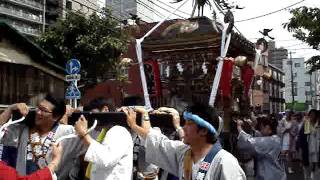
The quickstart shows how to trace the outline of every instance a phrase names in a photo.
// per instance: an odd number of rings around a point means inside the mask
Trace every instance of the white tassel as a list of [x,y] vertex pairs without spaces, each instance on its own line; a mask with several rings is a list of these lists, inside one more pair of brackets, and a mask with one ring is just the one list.
[[203,73],[206,75],[208,72],[208,70],[205,62],[203,62],[202,67]]
[[181,74],[182,74],[184,70],[181,63],[177,63],[176,66],[178,70],[180,73]]
[[165,70],[166,76],[167,77],[171,76],[170,75],[170,66],[167,66]]

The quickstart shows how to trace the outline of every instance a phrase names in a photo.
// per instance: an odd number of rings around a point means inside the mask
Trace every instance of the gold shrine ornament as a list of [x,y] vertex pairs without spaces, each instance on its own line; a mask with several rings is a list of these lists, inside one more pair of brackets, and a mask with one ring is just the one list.
[[245,56],[237,56],[234,60],[234,64],[239,67],[241,67],[247,64],[247,57]]

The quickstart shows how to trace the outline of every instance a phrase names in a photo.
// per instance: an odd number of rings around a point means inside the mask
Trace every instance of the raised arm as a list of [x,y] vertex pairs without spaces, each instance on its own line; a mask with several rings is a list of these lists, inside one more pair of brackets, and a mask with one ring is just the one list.
[[106,136],[101,144],[92,138],[87,132],[87,122],[85,118],[81,116],[74,126],[77,132],[83,140],[85,144],[89,146],[85,156],[85,160],[107,168],[113,166],[119,162],[120,160],[128,151],[132,151],[133,146],[132,139],[130,134],[124,127],[116,126],[112,127],[107,133]]
[[179,136],[179,139],[182,140],[183,140],[184,136],[184,131],[182,127],[181,128],[180,119],[179,113],[176,109],[172,108],[165,107],[161,107],[155,111],[155,113],[159,113],[162,114],[160,113],[170,114],[172,117],[172,121],[173,125]]
[[[123,107],[119,109],[125,113],[126,113],[127,117],[127,123],[130,128],[136,133],[144,139],[146,139],[147,136],[151,127],[150,121],[148,119],[144,119],[142,123],[142,127],[138,126],[136,122],[136,113],[132,108],[124,107]],[[146,118],[145,116],[144,118]]]
[[252,137],[251,135],[244,132],[241,127],[243,123],[240,119],[237,122],[237,127],[239,132],[238,141],[238,148],[243,151],[245,151],[251,154],[251,153],[264,154],[269,154],[273,156],[277,156],[280,151],[280,141],[279,137],[275,136],[256,137]]
[[7,108],[6,108],[4,112],[0,114],[0,126],[6,123],[11,117],[12,113],[14,110],[18,110],[21,114],[22,116],[26,116],[28,114],[29,110],[28,106],[24,103],[16,103],[11,105]]

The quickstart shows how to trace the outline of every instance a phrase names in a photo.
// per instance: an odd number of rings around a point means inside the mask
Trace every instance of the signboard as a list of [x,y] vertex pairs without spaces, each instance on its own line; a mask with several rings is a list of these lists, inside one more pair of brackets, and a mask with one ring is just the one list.
[[71,82],[70,86],[67,88],[65,96],[66,99],[80,99],[81,95],[80,91],[79,90],[74,82]]
[[77,99],[80,99],[81,97],[81,93],[78,88],[77,85],[77,81],[79,81],[81,77],[79,73],[80,73],[81,66],[80,62],[76,59],[70,59],[66,64],[66,73],[69,75],[66,75],[65,80],[68,82],[70,82],[70,84],[66,91],[65,95],[65,99],[69,99],[70,100],[70,104],[73,104],[73,108],[77,108]]
[[66,72],[70,75],[75,74],[79,74],[80,72],[81,65],[79,61],[76,59],[72,59],[68,61],[66,65]]
[[69,82],[72,81],[79,81],[81,79],[81,75],[79,74],[70,74],[72,75],[67,75],[65,76],[65,80]]

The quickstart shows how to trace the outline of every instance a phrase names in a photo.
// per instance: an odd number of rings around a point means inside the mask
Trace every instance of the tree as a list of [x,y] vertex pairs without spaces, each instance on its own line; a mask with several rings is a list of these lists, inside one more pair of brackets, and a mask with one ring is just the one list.
[[[290,18],[289,22],[284,24],[284,28],[285,28],[290,32],[294,32],[293,36],[299,40],[303,41],[309,45],[314,49],[320,50],[320,9],[318,8],[309,8],[304,6],[291,10],[290,13],[294,16]],[[306,63],[311,66],[310,71],[311,72],[316,71],[314,70],[320,69],[320,56],[313,56],[313,57],[309,59]]]
[[100,14],[94,13],[90,16],[86,16],[80,12],[69,12],[64,20],[60,20],[40,37],[38,41],[41,47],[48,51],[56,60],[57,64],[64,66],[67,60],[74,58],[78,59],[81,63],[82,68],[81,75],[82,82],[86,85],[91,84],[95,84],[106,79],[108,74],[115,69],[120,60],[119,57],[127,49],[127,36],[121,30],[117,21],[112,18],[109,10],[103,10]]

